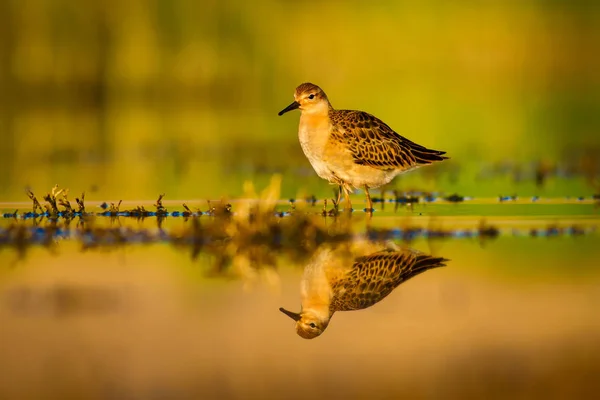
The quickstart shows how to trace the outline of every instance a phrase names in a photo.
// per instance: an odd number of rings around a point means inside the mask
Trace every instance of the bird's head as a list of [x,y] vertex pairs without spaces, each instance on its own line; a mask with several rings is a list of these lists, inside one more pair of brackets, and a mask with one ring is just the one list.
[[329,322],[329,317],[323,318],[316,313],[309,310],[296,313],[280,308],[279,310],[291,318],[296,321],[296,331],[299,336],[306,339],[312,339],[321,335],[327,327]]
[[303,83],[296,88],[294,95],[295,101],[277,114],[280,116],[289,111],[296,109],[300,109],[303,113],[314,114],[327,114],[331,106],[328,99],[324,91],[319,87],[311,83]]

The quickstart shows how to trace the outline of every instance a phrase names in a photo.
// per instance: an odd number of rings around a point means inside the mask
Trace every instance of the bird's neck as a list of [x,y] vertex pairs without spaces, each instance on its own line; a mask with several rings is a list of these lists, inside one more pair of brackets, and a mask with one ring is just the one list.
[[327,303],[315,304],[310,304],[305,307],[303,302],[302,313],[309,313],[317,318],[322,322],[327,323],[331,317],[333,313],[330,311],[330,307],[328,301]]
[[302,117],[309,118],[314,118],[318,119],[323,118],[328,118],[329,114],[334,110],[330,103],[324,101],[306,108],[301,107]]
[[329,126],[330,122],[328,113],[302,112],[300,120],[300,126],[305,129],[309,131],[321,131]]

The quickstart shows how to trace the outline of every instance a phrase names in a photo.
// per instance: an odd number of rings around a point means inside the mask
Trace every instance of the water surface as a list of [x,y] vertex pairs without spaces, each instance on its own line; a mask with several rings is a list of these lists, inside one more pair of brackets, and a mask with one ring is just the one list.
[[[306,341],[295,334],[294,322],[278,311],[279,307],[300,311],[300,279],[312,256],[323,248],[347,246],[348,240],[299,241],[295,247],[284,233],[282,242],[246,240],[239,230],[233,239],[212,237],[211,241],[196,247],[190,242],[174,243],[167,235],[187,236],[193,219],[167,218],[159,229],[156,219],[95,218],[96,229],[119,226],[165,235],[149,244],[131,243],[87,247],[77,232],[76,220],[69,225],[73,235],[49,246],[34,243],[20,252],[8,244],[0,251],[0,358],[2,362],[0,389],[3,398],[304,398],[315,394],[328,397],[490,398],[583,396],[598,388],[595,377],[600,371],[600,319],[596,316],[600,303],[600,252],[595,215],[578,212],[589,205],[572,206],[562,215],[542,217],[561,206],[539,206],[527,219],[515,212],[519,205],[495,205],[485,222],[501,228],[494,238],[481,237],[420,238],[407,242],[397,238],[390,243],[450,259],[446,267],[429,270],[405,282],[382,301],[364,310],[335,313],[327,330],[318,338]],[[477,230],[482,217],[463,215],[462,208],[472,205],[420,205],[443,216],[436,219],[424,216],[377,212],[369,223],[363,211],[353,213],[352,243],[365,243],[365,229],[399,228],[413,224],[449,230]],[[542,232],[554,225],[588,227],[580,235],[563,229],[556,235],[531,235],[532,226]],[[318,217],[329,232],[340,231],[340,219]],[[284,216],[279,223],[290,229],[294,216]],[[200,226],[209,226],[212,216],[197,217]],[[388,239],[370,245],[385,246]],[[49,228],[45,219],[37,227]],[[3,228],[13,223],[5,218]],[[29,219],[18,224],[34,224]]]

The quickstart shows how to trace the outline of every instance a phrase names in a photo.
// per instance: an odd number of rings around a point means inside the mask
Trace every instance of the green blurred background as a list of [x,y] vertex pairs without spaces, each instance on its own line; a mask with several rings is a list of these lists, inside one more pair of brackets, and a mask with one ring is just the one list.
[[[282,196],[294,196],[301,190],[321,196],[330,194],[330,187],[313,173],[297,142],[298,113],[277,117],[277,113],[291,102],[294,87],[307,80],[324,87],[335,107],[367,110],[384,120],[398,132],[426,146],[447,150],[452,160],[437,167],[423,169],[394,181],[395,188],[457,191],[467,195],[493,196],[505,191],[545,195],[589,195],[596,191],[600,149],[600,28],[598,7],[591,1],[420,2],[214,1],[150,0],[77,2],[66,0],[0,1],[0,195],[3,200],[26,200],[23,190],[28,186],[42,193],[57,183],[78,193],[85,190],[89,199],[152,199],[164,191],[169,199],[239,196],[246,178],[262,186],[275,171],[284,173]],[[535,186],[535,172],[552,172],[547,185]]]

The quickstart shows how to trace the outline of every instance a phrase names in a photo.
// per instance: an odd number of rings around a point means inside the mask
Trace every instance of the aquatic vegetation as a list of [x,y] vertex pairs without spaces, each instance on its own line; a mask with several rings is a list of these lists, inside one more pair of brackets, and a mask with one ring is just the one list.
[[[432,223],[433,219],[428,218],[426,224],[403,216],[386,226],[368,223],[366,228],[356,229],[352,221],[361,220],[361,215],[352,210],[340,211],[337,199],[323,199],[321,210],[313,208],[317,201],[316,196],[300,197],[303,200],[289,199],[286,204],[280,200],[281,175],[274,175],[269,185],[258,194],[251,181],[244,182],[244,194],[241,200],[206,201],[206,208],[182,205],[183,210],[168,210],[164,203],[165,193],[160,194],[152,205],[153,211],[140,204],[122,211],[122,201],[101,204],[99,212],[90,211],[85,202],[85,193],[76,199],[76,207],[68,199],[69,189],[61,189],[56,184],[44,198],[45,203],[40,203],[31,189],[26,194],[32,202],[32,211],[20,214],[16,211],[3,214],[8,223],[0,228],[0,247],[16,249],[18,258],[23,258],[30,246],[42,246],[54,252],[58,251],[57,240],[68,239],[79,242],[83,251],[96,249],[107,251],[131,245],[153,243],[169,243],[178,249],[189,252],[194,260],[202,253],[214,258],[214,274],[224,274],[235,270],[246,276],[251,276],[250,269],[275,269],[275,256],[282,254],[296,262],[302,262],[319,246],[326,243],[342,243],[358,237],[376,241],[392,240],[410,242],[422,237],[429,240],[472,239],[487,241],[503,236],[550,237],[560,235],[579,236],[596,232],[595,224],[580,224],[576,221],[561,224],[540,222],[530,226],[499,224],[488,219],[466,226],[443,227]],[[440,202],[461,203],[471,198],[456,194],[445,197],[437,193],[412,191],[408,192],[393,191],[393,197],[386,199],[384,190],[376,203],[394,203],[395,212],[400,206],[425,208],[430,201]],[[121,226],[121,218],[156,221],[156,229],[142,226]],[[164,220],[182,217],[184,224],[176,228],[164,227]],[[577,198],[577,202],[594,200]],[[538,198],[531,202],[545,202]],[[511,202],[518,201],[515,195]]]
[[[32,211],[20,213],[18,209],[11,212],[6,212],[0,215],[3,219],[29,219],[34,218],[71,219],[88,216],[103,217],[129,217],[139,219],[151,217],[163,218],[170,217],[182,217],[187,218],[205,215],[209,216],[219,214],[229,215],[238,214],[243,215],[249,212],[248,206],[243,199],[236,201],[236,211],[231,202],[222,201],[216,202],[207,201],[208,209],[202,211],[199,207],[191,208],[186,204],[182,204],[183,210],[174,210],[170,211],[163,205],[164,193],[158,196],[157,201],[153,204],[154,210],[146,209],[142,204],[129,209],[121,210],[122,201],[108,203],[104,202],[98,206],[104,211],[95,212],[87,210],[84,202],[86,193],[75,199],[78,208],[73,207],[68,199],[68,189],[60,189],[56,184],[51,192],[44,196],[45,204],[41,204],[31,190],[26,191],[28,196],[32,202]],[[475,201],[473,197],[460,195],[456,193],[450,195],[421,191],[401,192],[397,190],[393,190],[393,197],[385,198],[385,189],[379,197],[373,197],[373,203],[380,204],[383,211],[385,203],[394,203],[394,213],[399,210],[401,206],[406,206],[412,210],[415,204],[442,203],[460,203],[470,201]],[[249,189],[244,196],[245,199],[255,199],[252,213],[261,213],[265,210],[278,217],[288,217],[301,208],[305,212],[309,213],[319,200],[314,195],[304,198],[302,202],[292,198],[287,201],[288,209],[282,210],[280,199],[276,196],[271,199],[258,198],[253,191]],[[529,198],[521,198],[516,194],[509,196],[500,195],[497,199],[498,204],[512,202],[551,203],[563,202],[569,203],[600,204],[600,194],[586,197],[582,196],[567,196],[563,198],[544,198],[537,195]],[[334,198],[330,200],[324,198],[322,202],[323,206],[320,212],[312,211],[313,213],[328,217],[340,216],[338,199]],[[486,202],[491,199],[477,199],[481,202]],[[299,207],[300,203],[309,208]],[[353,208],[347,212],[357,212]],[[277,185],[282,184],[279,178]],[[255,204],[261,204],[258,209]]]

